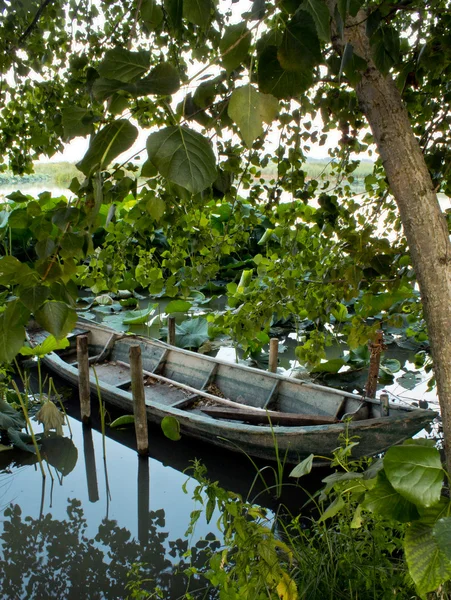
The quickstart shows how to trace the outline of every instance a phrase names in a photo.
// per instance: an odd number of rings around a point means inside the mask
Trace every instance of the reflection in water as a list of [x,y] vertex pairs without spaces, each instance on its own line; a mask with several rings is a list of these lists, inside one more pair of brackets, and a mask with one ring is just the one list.
[[[210,552],[219,548],[219,542],[210,534],[208,540],[200,541],[192,548],[190,560],[184,556],[188,549],[188,540],[167,541],[168,535],[165,531],[165,513],[163,509],[148,512],[144,519],[147,525],[146,542],[134,539],[127,529],[119,526],[116,521],[104,518],[99,526],[95,536],[87,536],[87,522],[80,500],[68,499],[67,518],[59,520],[47,513],[41,520],[22,516],[21,507],[17,503],[6,508],[2,535],[3,555],[0,561],[0,583],[3,600],[32,599],[115,599],[125,598],[127,577],[133,563],[142,563],[141,575],[152,582],[149,587],[160,587],[165,599],[176,598],[184,594],[187,590],[199,587],[199,579],[189,578],[184,572],[190,565],[202,569]],[[144,522],[140,522],[142,534]]]
[[149,462],[148,457],[138,456],[138,508],[138,539],[143,544],[148,544],[148,539],[149,525],[148,520],[150,496],[150,485]]
[[89,501],[93,503],[97,502],[99,499],[95,456],[92,432],[91,428],[85,425],[82,425],[83,437],[83,444],[85,463],[86,477]]

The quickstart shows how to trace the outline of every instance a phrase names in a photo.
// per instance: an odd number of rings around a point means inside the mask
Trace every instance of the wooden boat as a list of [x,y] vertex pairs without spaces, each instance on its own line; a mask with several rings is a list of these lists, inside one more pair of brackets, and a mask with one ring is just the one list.
[[[132,400],[130,370],[128,362],[130,346],[139,344],[141,348],[148,420],[159,423],[170,414],[179,421],[182,435],[188,435],[224,448],[271,460],[276,459],[276,448],[280,458],[294,464],[311,453],[329,458],[340,443],[339,437],[348,430],[348,436],[358,436],[358,444],[352,450],[354,456],[376,455],[421,431],[437,414],[433,411],[390,404],[388,416],[381,416],[381,404],[376,400],[240,365],[230,363],[138,336],[120,333],[96,323],[83,320],[69,337],[70,347],[47,355],[43,360],[49,368],[75,385],[78,381],[76,337],[83,334],[88,334],[91,392],[97,391],[94,369],[98,378],[102,399],[132,413]],[[31,345],[40,344],[48,333],[37,328],[27,331]]]

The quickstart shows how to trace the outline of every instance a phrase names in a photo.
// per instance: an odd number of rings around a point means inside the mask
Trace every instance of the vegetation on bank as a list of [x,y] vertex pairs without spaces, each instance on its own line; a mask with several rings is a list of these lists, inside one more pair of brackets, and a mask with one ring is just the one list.
[[74,177],[80,179],[81,175],[75,164],[68,162],[35,162],[33,165],[33,172],[29,174],[17,175],[8,170],[0,173],[0,193],[2,186],[10,186],[17,185],[19,190],[21,185],[34,184],[46,184],[62,188],[67,188]]

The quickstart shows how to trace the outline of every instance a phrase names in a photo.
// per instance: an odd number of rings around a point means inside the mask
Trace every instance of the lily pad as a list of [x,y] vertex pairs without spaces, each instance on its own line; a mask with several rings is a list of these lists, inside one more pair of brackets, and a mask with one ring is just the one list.
[[143,324],[147,322],[151,314],[155,311],[159,304],[155,303],[150,305],[145,309],[136,311],[129,311],[124,314],[123,323],[126,325],[134,325]]
[[199,348],[205,341],[209,339],[208,328],[208,321],[204,318],[193,318],[185,321],[181,324],[176,326],[176,345],[181,348]]

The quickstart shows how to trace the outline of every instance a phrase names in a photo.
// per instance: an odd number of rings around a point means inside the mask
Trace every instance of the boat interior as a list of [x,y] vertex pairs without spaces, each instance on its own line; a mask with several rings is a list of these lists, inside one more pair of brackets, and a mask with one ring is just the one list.
[[[356,420],[381,417],[381,410],[378,402],[366,402],[363,398],[316,386],[254,369],[243,368],[210,359],[200,354],[184,351],[160,342],[89,326],[79,325],[68,337],[71,346],[57,352],[61,359],[75,367],[77,366],[77,336],[88,335],[89,358],[90,368],[94,369],[99,381],[115,387],[119,390],[131,392],[131,379],[129,361],[129,353],[131,345],[140,345],[141,351],[146,405],[158,404],[220,418],[251,422],[246,412],[246,408],[254,413],[258,410],[262,411],[260,421],[268,425],[268,413],[272,424],[295,425],[330,424],[349,418]],[[47,334],[41,330],[34,330],[31,337],[33,343],[40,343]],[[215,402],[214,398],[232,401],[235,405],[223,406],[221,401]]]

